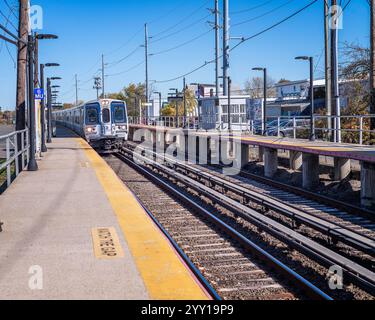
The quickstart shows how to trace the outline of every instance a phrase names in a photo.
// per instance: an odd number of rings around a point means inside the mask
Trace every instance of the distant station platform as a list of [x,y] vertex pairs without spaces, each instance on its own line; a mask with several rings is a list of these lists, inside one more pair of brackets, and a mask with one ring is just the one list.
[[4,223],[0,238],[0,299],[114,299],[195,300],[210,299],[208,295],[188,268],[182,261],[169,242],[149,217],[135,197],[100,156],[83,140],[75,136],[67,129],[58,128],[58,137],[48,146],[49,150],[38,163],[39,172],[23,172],[4,194],[0,196],[0,220]]
[[[257,146],[274,149],[295,151],[300,152],[320,155],[330,157],[344,158],[348,159],[375,163],[375,147],[353,144],[340,144],[336,143],[319,141],[319,140],[312,142],[308,140],[274,137],[265,137],[256,135],[252,135],[243,133],[242,136],[234,135],[234,141],[241,141],[242,144]],[[155,131],[163,131],[165,130],[173,133],[177,129],[170,128],[140,125],[131,125],[131,130],[144,129]],[[214,139],[220,135],[217,131],[201,131],[191,130],[188,132],[192,135],[203,136],[209,136]],[[228,134],[221,134],[222,140],[228,139]]]

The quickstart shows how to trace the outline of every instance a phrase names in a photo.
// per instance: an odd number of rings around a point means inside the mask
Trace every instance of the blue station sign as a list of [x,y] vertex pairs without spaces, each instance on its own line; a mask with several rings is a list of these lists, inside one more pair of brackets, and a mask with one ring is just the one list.
[[34,94],[35,100],[43,100],[44,98],[44,89],[38,88],[36,89],[34,89]]

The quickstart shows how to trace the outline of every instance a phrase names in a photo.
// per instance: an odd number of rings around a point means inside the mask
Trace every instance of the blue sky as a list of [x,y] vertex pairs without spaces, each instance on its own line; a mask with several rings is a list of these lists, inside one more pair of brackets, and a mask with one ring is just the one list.
[[[49,76],[62,76],[60,102],[71,102],[75,100],[74,75],[78,73],[79,83],[79,98],[83,100],[96,98],[92,79],[101,66],[100,56],[103,52],[107,64],[106,92],[115,92],[131,82],[144,82],[144,65],[139,65],[144,59],[144,50],[140,46],[144,41],[143,26],[146,21],[149,25],[150,45],[149,53],[157,53],[175,47],[194,38],[198,39],[178,49],[150,57],[149,62],[150,80],[164,80],[174,78],[192,70],[214,57],[214,32],[206,21],[213,21],[207,8],[213,8],[214,0],[163,0],[159,1],[151,0],[31,0],[32,4],[41,6],[44,11],[44,32],[59,34],[59,40],[45,41],[40,44],[40,62],[57,62],[61,64],[60,68],[47,70]],[[285,78],[293,80],[307,78],[308,69],[306,65],[293,59],[297,55],[311,55],[316,57],[318,75],[322,75],[324,64],[323,48],[324,44],[323,23],[323,0],[319,0],[313,6],[280,26],[258,37],[243,44],[231,53],[231,67],[230,72],[233,82],[242,86],[247,79],[258,74],[249,71],[255,66],[267,66],[270,74],[275,80]],[[231,36],[238,37],[253,35],[279,21],[311,2],[311,0],[230,0],[231,20]],[[369,41],[369,8],[367,0],[352,0],[344,14],[344,29],[340,31],[340,42],[349,41],[366,45]],[[0,39],[0,106],[12,109],[15,103],[16,71],[13,61],[17,54],[10,44],[8,51]],[[214,63],[187,77],[187,82],[214,83]],[[169,88],[182,87],[182,79],[167,83],[155,84],[155,88],[162,91],[165,96]],[[4,0],[0,0],[0,10],[7,16],[10,12]],[[13,0],[6,0],[11,6],[19,1]],[[0,23],[5,24],[5,18],[0,15]],[[120,60],[131,53],[130,57],[116,64]],[[11,20],[16,26],[16,19],[11,16]],[[235,26],[234,25],[251,19],[251,21]],[[233,39],[232,46],[238,43]],[[341,0],[344,4],[350,0]]]

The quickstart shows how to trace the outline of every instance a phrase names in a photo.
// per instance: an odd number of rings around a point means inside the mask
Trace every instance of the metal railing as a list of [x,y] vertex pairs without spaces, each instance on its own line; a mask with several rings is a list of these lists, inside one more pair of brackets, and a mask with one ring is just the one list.
[[[0,137],[0,187],[4,185],[6,181],[6,186],[9,187],[12,182],[12,178],[18,176],[21,171],[25,169],[29,161],[29,150],[30,146],[29,141],[29,134],[27,129],[15,132]],[[18,149],[18,137],[20,137],[21,146]],[[19,162],[18,159],[23,159]],[[2,179],[3,176],[6,179]]]
[[168,116],[163,116],[159,117],[129,117],[129,124],[143,125],[156,126],[172,128],[182,128],[199,129],[199,121],[198,117],[186,117],[182,116],[178,117]]
[[[375,130],[370,130],[370,121],[375,118],[375,115],[341,116],[328,116],[314,115],[313,126],[315,139],[323,141],[330,141],[336,143],[347,143],[363,145],[371,145],[375,144]],[[239,123],[232,121],[232,130],[242,132],[246,132],[255,135],[261,135],[265,132],[267,136],[286,137],[296,139],[308,139],[311,137],[310,122],[310,117],[302,116],[276,116],[267,118],[266,129],[262,128],[262,122],[259,120],[254,120],[243,122],[240,116]],[[223,122],[220,124],[216,123],[216,116],[212,116],[212,120],[209,116],[197,117],[170,117],[129,117],[131,124],[139,124],[153,126],[158,126],[172,128],[177,128],[204,129],[207,124],[211,124],[212,129],[221,130],[225,131],[229,125]]]

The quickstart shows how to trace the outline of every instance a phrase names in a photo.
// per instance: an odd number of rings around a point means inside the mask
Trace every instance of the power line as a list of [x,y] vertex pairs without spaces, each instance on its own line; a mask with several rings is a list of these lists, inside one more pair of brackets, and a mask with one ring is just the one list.
[[158,21],[162,20],[166,17],[169,16],[169,15],[182,7],[181,4],[185,5],[185,1],[184,0],[180,2],[183,2],[179,4],[175,7],[166,13],[153,20],[148,23],[151,24],[152,24]]
[[266,1],[266,2],[256,6],[250,8],[237,11],[234,11],[230,14],[234,15],[243,13],[252,11],[262,7],[274,1],[275,0],[268,0],[270,1]]
[[178,45],[171,48],[160,51],[159,52],[151,53],[150,56],[154,56],[162,54],[178,49],[187,45],[203,37],[212,31],[214,29],[211,29],[193,38]]
[[9,23],[18,33],[18,28],[14,25],[10,19],[10,17],[7,17],[0,9],[0,14],[5,18],[6,22],[7,23]]
[[128,45],[133,41],[131,40],[134,40],[138,34],[139,34],[143,31],[143,27],[139,29],[137,29],[137,31],[133,34],[134,35],[130,37],[129,40],[128,40],[122,45],[116,49],[106,54],[106,56],[112,55],[113,54],[117,52]]
[[304,11],[310,7],[318,1],[319,0],[313,0],[313,1],[306,5],[302,8],[290,15],[282,20],[267,28],[249,37],[245,38],[232,48],[229,50],[232,51],[234,50],[245,42],[246,42],[263,34],[275,28],[280,25],[289,20],[300,13]]
[[142,60],[141,62],[126,70],[121,72],[112,74],[106,75],[106,77],[112,77],[121,75],[131,71],[144,64],[145,62],[145,60]]
[[293,2],[295,0],[290,0],[273,9],[255,17],[238,23],[232,24],[232,27],[235,27],[241,25],[257,20],[266,16],[277,11]]
[[108,65],[109,67],[107,68],[111,68],[119,64],[129,58],[138,51],[141,47],[141,45],[138,45],[136,48],[127,55],[119,60],[115,61],[116,62],[108,63]]
[[200,12],[203,7],[207,5],[210,1],[210,0],[206,1],[199,7],[199,8],[195,10],[187,16],[186,17],[182,19],[178,22],[171,26],[158,33],[153,35],[152,38],[158,37],[158,36],[166,33],[174,29],[183,23],[188,19],[193,16],[197,13]]
[[17,20],[18,18],[19,17],[15,14],[14,10],[9,4],[7,0],[3,0],[8,8],[9,8],[10,11]]
[[[235,50],[237,48],[245,42],[246,42],[259,36],[267,32],[284,23],[300,13],[304,11],[310,7],[318,1],[319,0],[314,0],[308,4],[287,17],[267,28],[249,37],[245,38],[230,50],[231,51]],[[171,79],[159,81],[155,81],[155,83],[166,83],[178,80],[191,74],[196,72],[210,64],[216,61],[216,59],[212,59],[214,60],[207,61],[203,64],[189,72]],[[223,56],[222,54],[218,59],[222,58]]]
[[199,19],[188,25],[174,32],[162,37],[155,40],[152,38],[153,40],[149,43],[156,43],[168,38],[169,38],[186,30],[200,23],[200,22],[205,20],[211,16],[211,14],[209,14],[204,17]]

